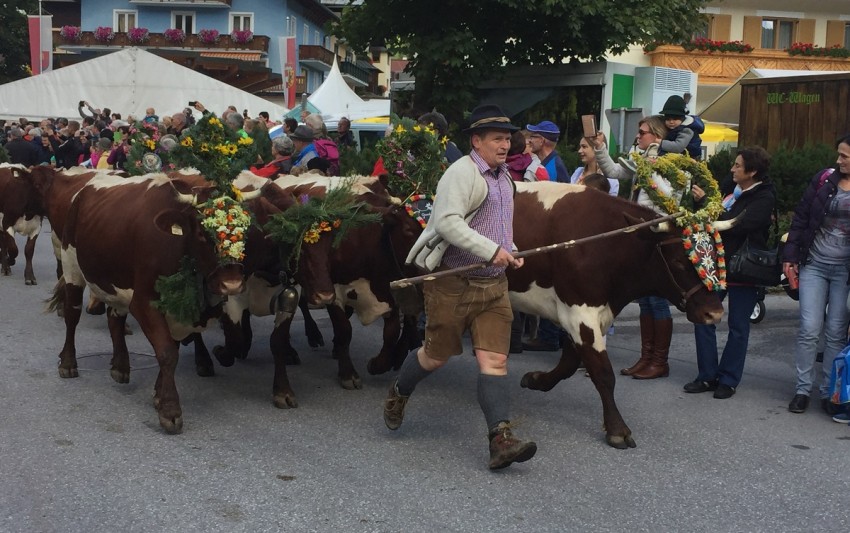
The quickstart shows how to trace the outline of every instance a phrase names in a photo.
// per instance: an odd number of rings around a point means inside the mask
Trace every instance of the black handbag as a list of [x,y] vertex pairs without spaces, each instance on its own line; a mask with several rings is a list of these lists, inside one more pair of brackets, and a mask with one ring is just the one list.
[[747,239],[736,252],[730,257],[727,267],[727,276],[730,282],[745,283],[762,286],[772,286],[779,285],[781,280],[782,266],[779,249],[765,250],[751,247]]

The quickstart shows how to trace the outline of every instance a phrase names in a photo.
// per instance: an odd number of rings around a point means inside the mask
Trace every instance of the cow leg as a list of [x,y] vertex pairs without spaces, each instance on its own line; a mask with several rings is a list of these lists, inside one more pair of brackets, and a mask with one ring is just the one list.
[[11,268],[9,268],[15,264],[15,259],[18,254],[18,249],[14,237],[5,232],[0,232],[0,273],[7,276],[11,274]]
[[106,311],[106,307],[105,303],[100,300],[90,293],[89,298],[89,302],[86,308],[87,314],[94,315],[103,315]]
[[370,359],[367,364],[367,371],[372,375],[382,374],[388,371],[393,367],[395,350],[400,337],[401,329],[399,314],[397,309],[392,308],[388,314],[384,316],[383,341],[381,348],[378,355]]
[[334,333],[333,344],[333,357],[338,360],[338,378],[343,388],[348,390],[361,389],[362,385],[361,379],[355,370],[351,361],[349,349],[352,336],[352,328],[350,322],[345,314],[345,310],[335,305],[328,305],[327,308],[332,324]]
[[393,370],[399,370],[410,351],[422,346],[422,342],[418,327],[419,319],[418,315],[403,315],[403,323],[401,335],[395,349],[393,361]]
[[304,291],[300,294],[298,306],[302,313],[304,319],[305,333],[307,337],[309,346],[313,348],[324,346],[324,342],[322,334],[311,314]]
[[208,350],[200,333],[194,333],[182,341],[183,346],[192,343],[194,351],[194,358],[196,369],[196,374],[201,377],[211,377],[215,375],[214,366]]
[[63,311],[66,330],[66,336],[64,345],[59,357],[59,376],[65,378],[74,378],[79,376],[76,357],[75,338],[75,332],[81,315],[82,307],[82,298],[84,287],[74,285],[67,283],[64,286],[64,292]]
[[290,341],[290,328],[292,320],[292,315],[274,328],[270,337],[270,347],[274,360],[273,403],[278,408],[284,409],[298,406],[294,391],[289,383],[286,364],[301,364],[297,353],[292,347]]
[[635,448],[636,444],[629,428],[624,421],[616,405],[614,397],[615,375],[606,350],[596,351],[592,346],[584,345],[579,348],[588,373],[596,388],[602,401],[604,426],[606,433],[606,442],[611,446],[618,449]]
[[252,345],[253,335],[250,319],[250,313],[247,309],[243,311],[241,324],[242,342],[242,349],[235,356],[240,359],[246,359]]
[[218,345],[213,348],[213,354],[220,364],[225,367],[229,367],[233,365],[238,354],[242,349],[242,329],[239,324],[235,324],[225,312],[220,319],[220,324],[224,333],[225,341],[225,346]]
[[274,328],[270,336],[270,348],[276,361],[279,356],[282,364],[289,365],[300,365],[301,361],[298,353],[291,344],[291,325],[294,315],[282,321],[282,322]]
[[25,271],[24,273],[26,285],[38,285],[34,273],[32,263],[37,235],[28,238],[25,247]]
[[521,380],[521,387],[545,392],[550,390],[556,386],[559,382],[572,376],[578,368],[581,362],[581,358],[575,346],[572,342],[566,342],[563,347],[561,357],[555,368],[548,372],[544,372],[538,371],[526,373]]
[[160,424],[166,432],[174,434],[181,432],[183,423],[181,406],[175,380],[175,372],[179,355],[178,344],[171,337],[165,317],[146,303],[137,303],[144,299],[134,299],[131,303],[130,310],[139,322],[141,328],[153,347],[159,366],[159,372],[155,387],[154,404],[158,412]]
[[107,314],[108,326],[113,345],[113,354],[110,373],[112,379],[118,383],[129,383],[130,379],[130,370],[129,354],[125,338],[125,333],[126,315],[118,315],[110,308]]

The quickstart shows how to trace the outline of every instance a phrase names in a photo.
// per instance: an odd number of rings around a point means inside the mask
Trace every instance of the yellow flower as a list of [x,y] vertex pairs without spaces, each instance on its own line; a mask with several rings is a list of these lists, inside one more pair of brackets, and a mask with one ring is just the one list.
[[145,145],[152,151],[156,149],[156,144],[153,140],[149,139],[145,140]]
[[231,185],[232,190],[234,195],[234,198],[238,201],[242,202],[242,194],[240,190],[234,185]]
[[192,147],[193,145],[193,141],[191,137],[188,136],[181,140],[181,145],[185,147]]
[[250,137],[243,137],[238,140],[238,144],[243,145],[250,145],[254,142],[252,138]]
[[201,152],[207,152],[210,150],[208,144],[206,143],[202,143],[199,149],[200,149]]
[[400,124],[395,128],[394,132],[397,133],[404,133],[405,131],[404,127]]
[[418,132],[422,131],[422,129],[420,125],[418,124],[416,124],[413,129],[414,129],[414,131]]
[[227,145],[228,150],[228,154],[232,156],[236,154],[238,150],[237,145],[233,144],[228,144],[230,145]]
[[213,126],[222,127],[222,124],[218,118],[214,117],[213,117],[209,119],[209,124]]

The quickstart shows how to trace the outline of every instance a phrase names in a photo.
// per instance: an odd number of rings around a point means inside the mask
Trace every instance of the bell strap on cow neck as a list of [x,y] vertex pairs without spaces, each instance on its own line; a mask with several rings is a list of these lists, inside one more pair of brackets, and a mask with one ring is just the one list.
[[405,210],[410,217],[415,219],[424,230],[429,220],[433,209],[434,196],[430,194],[413,194],[405,199],[403,203]]
[[698,222],[682,228],[682,242],[685,250],[699,277],[709,291],[720,291],[726,289],[726,283],[727,273],[725,257],[725,251],[719,231],[710,224],[703,224]]
[[676,288],[680,295],[681,300],[674,303],[677,309],[684,312],[686,311],[686,305],[689,298],[702,289],[704,285],[702,281],[694,284],[693,286],[686,290],[679,285],[662,251],[662,247],[671,245],[682,246],[682,242],[681,237],[676,236],[672,236],[657,243],[655,248],[660,257],[670,281]]

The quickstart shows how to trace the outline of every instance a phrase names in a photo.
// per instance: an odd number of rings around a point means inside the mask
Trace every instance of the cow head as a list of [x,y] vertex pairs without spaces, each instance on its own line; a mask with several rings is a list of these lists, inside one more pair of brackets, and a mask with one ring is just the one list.
[[[640,232],[641,238],[649,239],[654,249],[647,270],[646,281],[656,292],[670,301],[680,310],[686,313],[687,318],[691,323],[710,324],[719,322],[723,313],[723,307],[716,293],[707,289],[691,262],[683,245],[681,229],[674,225],[657,230]],[[630,225],[642,222],[626,215]]]

